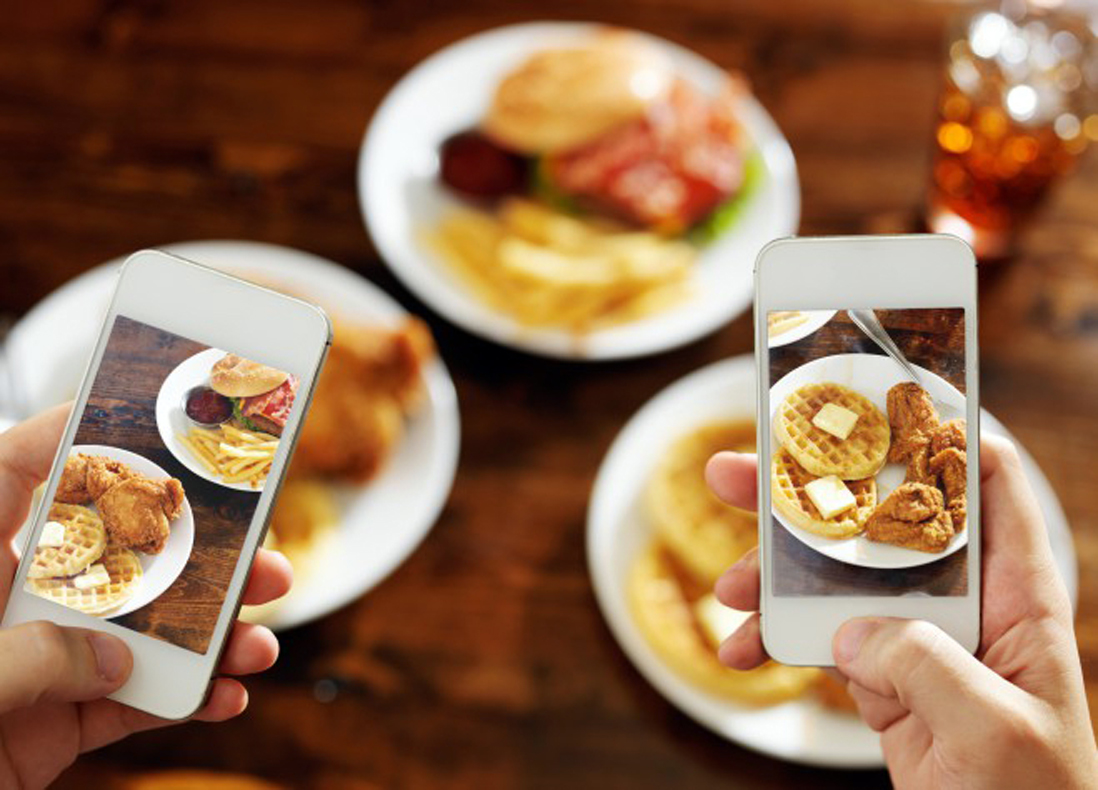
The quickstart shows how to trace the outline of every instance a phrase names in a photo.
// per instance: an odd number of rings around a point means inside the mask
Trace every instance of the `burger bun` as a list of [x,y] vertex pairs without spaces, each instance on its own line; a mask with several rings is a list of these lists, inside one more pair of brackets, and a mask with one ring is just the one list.
[[278,387],[287,380],[288,374],[274,368],[229,353],[212,367],[209,386],[221,395],[235,398],[256,396],[270,391]]
[[653,45],[636,35],[619,31],[607,31],[571,46],[541,50],[501,80],[483,124],[483,131],[501,145],[524,154],[537,155],[563,151],[586,143],[619,126],[643,115],[651,105],[667,96],[675,79],[670,59]]

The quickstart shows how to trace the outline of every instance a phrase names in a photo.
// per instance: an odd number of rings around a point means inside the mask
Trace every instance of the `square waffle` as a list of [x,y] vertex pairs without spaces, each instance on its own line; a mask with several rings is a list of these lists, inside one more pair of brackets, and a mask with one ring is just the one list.
[[78,589],[70,578],[28,579],[26,583],[27,591],[89,615],[101,615],[119,607],[132,596],[143,575],[142,566],[132,550],[111,545],[102,556],[100,561],[104,564],[110,577],[110,583],[84,590]]
[[57,547],[37,547],[27,577],[33,579],[43,579],[72,576],[82,572],[102,556],[107,546],[107,536],[104,524],[96,513],[84,506],[56,503],[51,506],[48,518],[64,525],[64,545]]

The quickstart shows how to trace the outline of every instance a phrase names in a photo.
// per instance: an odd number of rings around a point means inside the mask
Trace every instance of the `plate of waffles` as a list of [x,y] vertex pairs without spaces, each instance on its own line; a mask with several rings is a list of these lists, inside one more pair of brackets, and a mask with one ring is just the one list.
[[[671,705],[721,737],[749,749],[789,762],[832,768],[884,767],[878,736],[827,693],[822,678],[805,676],[819,670],[772,665],[776,676],[736,672],[718,665],[711,641],[703,641],[700,603],[712,603],[710,580],[731,564],[730,557],[744,551],[758,527],[753,514],[736,513],[707,494],[700,471],[707,455],[718,449],[752,450],[755,436],[744,428],[755,421],[755,358],[746,354],[710,364],[674,382],[647,402],[623,427],[599,466],[587,514],[586,547],[588,567],[598,606],[616,642],[643,678]],[[1052,487],[1025,448],[1017,445],[1022,465],[1044,517],[1055,561],[1074,606],[1078,597],[1077,564],[1068,522]],[[981,411],[981,431],[1017,441],[993,415]],[[737,613],[718,606],[725,629],[735,628]],[[701,589],[685,591],[678,578],[686,575]],[[668,573],[666,555],[670,553],[678,561],[673,573]],[[693,449],[687,457],[681,443],[689,436]],[[660,717],[666,714],[645,704],[646,713]],[[661,542],[665,551],[652,554],[653,541]],[[693,599],[693,606],[682,604],[684,595]],[[791,675],[777,670],[801,670]],[[646,605],[637,608],[638,595]]]
[[786,345],[808,336],[820,329],[838,312],[834,310],[819,310],[805,311],[795,310],[793,311],[772,311],[768,316],[768,347],[773,348]]
[[[171,519],[165,514],[169,533],[137,547],[127,538],[124,525],[118,526],[112,509],[117,506],[132,511],[127,500],[129,478],[138,477],[156,486],[172,477],[151,460],[121,448],[102,445],[75,445],[47,520],[58,524],[51,541],[46,538],[48,527],[44,530],[26,581],[27,591],[90,615],[111,619],[137,610],[162,595],[180,576],[192,552],[194,537],[194,516],[181,485],[172,487],[171,499],[163,507],[171,510]],[[108,483],[94,482],[69,484],[74,475],[89,475],[88,469],[105,469]],[[102,578],[102,584],[87,583]]]
[[[930,482],[929,469],[918,479],[904,462],[889,462],[895,458],[894,445],[901,440],[890,429],[888,413],[889,391],[896,387],[916,389],[929,405],[944,438],[965,414],[965,396],[943,378],[917,365],[923,387],[914,384],[900,367],[888,357],[870,354],[838,354],[814,360],[789,372],[772,386],[770,395],[772,456],[770,466],[773,516],[798,540],[827,557],[849,564],[872,568],[906,568],[932,563],[961,549],[968,543],[963,493],[940,491],[928,485],[916,492],[927,497],[925,520],[913,523],[889,521],[875,511],[906,481]],[[825,478],[850,492],[853,502],[846,510],[824,517],[809,494],[809,488]],[[852,414],[853,426],[846,438],[838,438],[813,422],[824,407]],[[956,501],[956,517],[949,506]],[[959,441],[963,453],[963,429]],[[907,494],[906,486],[896,497]]]

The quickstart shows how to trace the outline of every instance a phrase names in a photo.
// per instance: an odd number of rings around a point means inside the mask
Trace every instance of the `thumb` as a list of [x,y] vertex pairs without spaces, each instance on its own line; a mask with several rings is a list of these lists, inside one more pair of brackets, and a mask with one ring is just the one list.
[[126,644],[115,636],[87,629],[61,627],[47,621],[37,621],[0,630],[0,714],[16,709],[28,707],[42,701],[67,702],[87,701],[102,697],[119,688],[129,676],[132,668],[132,657]]
[[851,681],[883,698],[896,700],[901,707],[921,719],[937,738],[977,731],[1020,691],[981,663],[938,627],[925,621],[883,618],[855,618],[843,624],[833,639],[833,651],[837,668]]

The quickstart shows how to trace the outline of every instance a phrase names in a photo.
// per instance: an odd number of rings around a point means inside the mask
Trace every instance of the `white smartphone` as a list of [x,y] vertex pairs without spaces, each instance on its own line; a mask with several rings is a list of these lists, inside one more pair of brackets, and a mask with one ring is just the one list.
[[48,480],[29,526],[2,625],[38,620],[102,630],[125,640],[133,654],[133,674],[113,699],[168,719],[184,719],[201,707],[236,615],[254,557],[263,540],[270,511],[331,339],[331,324],[320,308],[160,251],[140,251],[125,262]]
[[978,428],[977,269],[972,251],[958,238],[941,235],[787,238],[769,243],[757,258],[755,315],[758,397],[759,508],[762,636],[766,650],[775,660],[792,665],[833,666],[832,637],[840,625],[852,617],[874,615],[924,619],[937,625],[972,652],[980,638],[980,542]]

